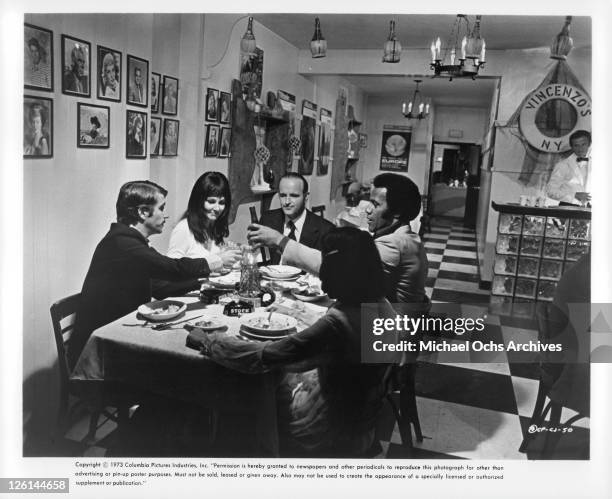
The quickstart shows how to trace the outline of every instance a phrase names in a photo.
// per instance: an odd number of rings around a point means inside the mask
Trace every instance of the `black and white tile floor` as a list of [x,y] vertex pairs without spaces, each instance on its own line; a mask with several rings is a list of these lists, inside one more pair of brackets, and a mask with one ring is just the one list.
[[[397,426],[390,410],[384,413],[377,430],[383,451],[376,458],[399,458],[440,459],[449,458],[522,460],[538,457],[538,439],[527,454],[518,451],[534,406],[538,385],[537,364],[514,364],[509,362],[506,353],[501,352],[494,363],[443,364],[419,362],[416,379],[418,411],[424,439],[410,452],[402,446]],[[424,238],[429,260],[429,271],[426,285],[428,294],[434,302],[469,303],[488,303],[489,291],[479,289],[475,232],[456,222],[445,220],[436,220]],[[110,455],[108,445],[113,446],[114,423],[109,422],[98,430],[99,441],[92,445],[76,445],[87,432],[87,420],[82,420],[66,434],[67,442],[72,442],[73,455],[98,456]],[[557,448],[555,459],[588,459],[588,445],[589,439],[588,420],[577,421],[570,435],[564,435]],[[492,329],[506,341],[512,339],[524,341],[538,338],[533,320],[518,317],[492,316]],[[570,411],[564,410],[562,421],[574,414]],[[207,456],[205,449],[200,455]]]

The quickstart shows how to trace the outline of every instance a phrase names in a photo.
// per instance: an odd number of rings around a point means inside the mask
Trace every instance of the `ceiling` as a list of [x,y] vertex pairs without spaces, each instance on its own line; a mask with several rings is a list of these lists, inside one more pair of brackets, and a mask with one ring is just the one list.
[[[396,23],[396,36],[404,48],[428,48],[435,36],[440,36],[443,42],[450,34],[456,15],[336,14],[319,14],[322,32],[328,43],[328,49],[382,49],[389,32],[389,21],[393,19]],[[565,15],[543,16],[515,16],[483,15],[481,26],[481,34],[486,39],[487,49],[525,49],[549,46],[552,38],[559,32],[564,22]],[[253,18],[299,49],[308,49],[314,30],[314,14],[255,14]],[[570,32],[576,48],[591,47],[591,19],[587,16],[573,17]],[[473,22],[475,16],[471,16],[469,21]]]
[[[423,98],[429,99],[438,106],[486,107],[490,105],[497,79],[493,78],[481,77],[474,80],[470,79],[455,79],[450,83],[447,78],[435,78],[419,76],[414,78],[423,80],[420,84],[420,91]],[[410,100],[414,92],[416,85],[412,76],[393,76],[343,75],[344,78],[362,90],[371,97],[398,97],[398,100]]]
[[[322,32],[328,43],[328,50],[341,49],[381,49],[388,35],[390,19],[396,20],[396,35],[403,48],[428,49],[434,37],[439,36],[445,44],[457,15],[323,14],[319,15]],[[564,22],[564,15],[546,16],[515,16],[483,15],[481,33],[489,50],[518,49],[530,49],[548,47],[552,39],[560,30]],[[475,80],[467,79],[456,79],[451,82],[444,78],[424,78],[421,88],[423,96],[430,99],[437,105],[489,107],[496,79],[479,77]],[[299,49],[307,50],[314,31],[314,14],[289,14],[271,13],[253,15],[257,21]],[[415,85],[411,76],[341,75],[369,95],[374,97],[393,96],[408,100],[413,93]],[[575,48],[591,48],[591,19],[587,16],[573,17],[570,31]]]

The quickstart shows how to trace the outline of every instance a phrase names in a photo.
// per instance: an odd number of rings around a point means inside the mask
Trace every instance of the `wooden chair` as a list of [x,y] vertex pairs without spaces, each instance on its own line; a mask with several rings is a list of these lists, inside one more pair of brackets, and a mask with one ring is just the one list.
[[[74,328],[74,321],[80,300],[80,294],[75,294],[55,302],[50,308],[52,322],[57,350],[60,375],[59,409],[58,416],[58,429],[62,435],[69,429],[70,418],[78,407],[85,407],[90,414],[89,430],[86,437],[86,441],[94,441],[100,415],[104,415],[108,419],[115,421],[120,425],[127,421],[129,417],[129,409],[132,404],[122,399],[120,394],[106,396],[101,400],[94,398],[84,398],[82,392],[75,389],[74,385],[70,383],[69,375],[70,373],[66,353],[66,345],[69,340]],[[70,395],[77,397],[78,401],[70,406],[69,401]],[[113,406],[117,408],[115,414],[106,410],[106,406]]]
[[317,214],[323,218],[324,218],[325,206],[326,205],[319,205],[311,208],[311,211],[316,214]]
[[[588,380],[589,364],[583,363],[564,364],[541,361],[540,366],[540,375],[538,391],[533,413],[528,426],[543,427],[550,411],[550,418],[548,424],[550,428],[568,427],[580,419],[588,417],[588,397],[589,391]],[[539,341],[546,343],[566,327],[570,327],[568,317],[553,303],[540,302],[536,311]],[[552,456],[561,436],[564,435],[562,431],[553,432],[547,431],[545,437],[541,457],[546,459]],[[576,397],[563,399],[559,399],[552,392],[554,387],[560,388],[557,383],[570,382],[574,388],[573,393]],[[539,432],[531,432],[527,431],[519,449],[520,452],[526,452],[530,443]],[[561,414],[564,406],[578,413],[561,424]],[[562,374],[564,369],[569,369],[570,376]],[[545,402],[548,397],[549,401],[545,407]]]
[[425,233],[431,232],[431,217],[430,213],[431,207],[431,195],[422,195],[422,214],[420,222],[421,222],[420,227],[418,233],[420,237],[423,237]]
[[[423,442],[423,437],[419,420],[416,399],[415,383],[416,363],[411,363],[404,366],[390,365],[385,374],[384,381],[386,388],[386,398],[393,412],[399,428],[402,444],[410,449],[413,448],[412,430],[413,428],[417,442]],[[394,393],[399,387],[399,405],[395,402]]]

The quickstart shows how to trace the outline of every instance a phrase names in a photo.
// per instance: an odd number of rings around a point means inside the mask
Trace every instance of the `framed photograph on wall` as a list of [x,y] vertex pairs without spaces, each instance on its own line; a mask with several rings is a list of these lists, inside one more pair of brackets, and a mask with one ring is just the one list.
[[109,148],[110,142],[110,107],[106,106],[100,106],[79,102],[77,106],[77,147],[82,148]]
[[126,79],[127,91],[127,104],[137,106],[144,107],[148,107],[148,93],[149,71],[149,64],[147,60],[127,54],[127,75]]
[[91,57],[90,51],[92,46],[89,42],[72,37],[68,35],[62,35],[61,39],[62,53],[62,93],[69,95],[85,97],[90,97]]
[[206,112],[205,117],[206,121],[211,121],[215,122],[218,121],[218,108],[219,90],[212,88],[208,88],[206,96]]
[[219,153],[219,158],[225,158],[229,157],[230,153],[231,139],[231,128],[227,127],[223,127],[221,130],[220,144]]
[[180,124],[178,120],[170,119],[164,119],[163,134],[163,156],[177,156],[178,152],[179,130],[179,126]]
[[159,113],[159,108],[160,96],[162,92],[161,83],[161,75],[155,72],[151,72],[150,86],[151,102],[151,113]]
[[155,157],[160,155],[162,131],[162,119],[158,117],[150,117],[150,157]]
[[98,69],[97,78],[97,95],[98,99],[121,102],[121,82],[122,52],[98,45],[97,48],[97,65]]
[[25,95],[23,113],[24,118],[23,131],[24,158],[51,158],[53,155],[53,102],[51,99],[35,96]]
[[29,24],[24,23],[24,87],[28,89],[48,91],[53,91],[53,31]]
[[217,156],[219,151],[219,133],[220,129],[219,125],[214,125],[210,124],[206,126],[206,134],[205,149],[205,156],[210,157]]
[[163,76],[163,97],[162,114],[171,115],[177,115],[178,103],[178,99],[179,79],[166,75]]
[[126,158],[131,159],[142,159],[146,158],[147,150],[147,113],[138,111],[128,110],[126,112]]
[[218,111],[219,109],[219,122],[222,124],[229,124],[231,120],[231,94],[226,92],[221,91],[220,93]]

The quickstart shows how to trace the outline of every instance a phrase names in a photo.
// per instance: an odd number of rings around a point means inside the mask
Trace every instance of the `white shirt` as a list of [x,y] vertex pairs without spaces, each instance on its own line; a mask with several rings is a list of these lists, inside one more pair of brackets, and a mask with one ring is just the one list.
[[[306,209],[304,209],[301,215],[297,219],[293,220],[295,227],[295,239],[299,242],[305,221],[306,215]],[[289,220],[287,218],[284,223],[283,235],[288,236],[291,231],[290,227],[288,225]]]
[[578,162],[576,154],[572,153],[571,155],[557,163],[554,168],[546,188],[546,192],[549,197],[557,201],[561,201],[579,205],[581,203],[574,197],[577,192],[591,192],[591,164],[590,153],[587,157],[587,161]]
[[193,258],[205,258],[211,271],[218,270],[223,267],[223,262],[220,256],[221,248],[212,240],[205,245],[197,241],[190,230],[186,219],[181,219],[173,230],[171,234],[167,256],[174,258],[180,258],[184,257]]

